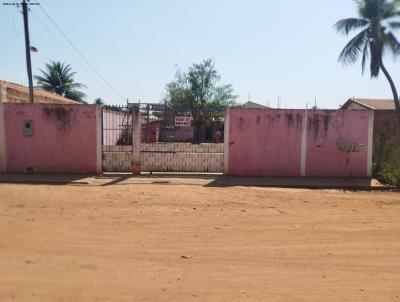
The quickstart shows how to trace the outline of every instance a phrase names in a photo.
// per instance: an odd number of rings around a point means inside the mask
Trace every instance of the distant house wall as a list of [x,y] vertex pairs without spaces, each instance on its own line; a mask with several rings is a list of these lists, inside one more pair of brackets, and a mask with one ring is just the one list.
[[347,107],[346,109],[350,109],[363,110],[367,109],[367,107],[361,105],[355,102],[351,102]]
[[397,115],[395,111],[375,111],[374,132],[374,139],[377,140],[384,134],[388,136],[388,138],[392,138],[396,137],[400,138],[400,128],[398,122]]
[[[350,109],[348,110],[356,109],[369,110],[374,111],[373,143],[373,154],[374,162],[377,162],[379,157],[380,158],[384,157],[385,145],[391,141],[400,139],[400,129],[396,112],[394,108],[393,101],[389,100],[379,100],[373,101],[367,105],[363,106],[356,102],[350,99],[343,107],[345,109]],[[394,109],[386,109],[392,106]],[[374,106],[369,108],[368,105]]]
[[[27,171],[39,173],[101,173],[101,106],[91,105],[20,104],[2,103],[3,119],[4,147],[2,152],[5,162],[2,172],[15,173],[23,173]],[[32,125],[31,131],[23,130],[30,121]],[[0,134],[1,132],[1,117],[0,119]]]
[[[344,110],[289,110],[232,108],[228,110],[226,128],[228,132],[225,142],[225,174],[240,176],[301,176],[324,177],[367,177],[371,175],[373,112],[357,110],[348,111]],[[345,152],[340,150],[344,144],[356,143],[361,145],[359,152]]]
[[342,108],[350,110],[355,109],[370,110],[374,110],[374,141],[376,142],[380,140],[384,136],[386,140],[400,137],[400,129],[396,112],[395,106],[392,100],[384,100],[362,99],[358,101],[365,105],[364,106],[354,100],[351,99],[345,103]]

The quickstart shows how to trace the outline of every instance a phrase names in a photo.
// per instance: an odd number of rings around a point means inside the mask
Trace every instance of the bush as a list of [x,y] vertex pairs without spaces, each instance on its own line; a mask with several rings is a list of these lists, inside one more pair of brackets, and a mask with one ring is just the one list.
[[394,185],[397,185],[400,189],[400,138],[396,138],[387,142],[385,156],[385,160],[383,164],[382,169],[377,178],[383,183]]

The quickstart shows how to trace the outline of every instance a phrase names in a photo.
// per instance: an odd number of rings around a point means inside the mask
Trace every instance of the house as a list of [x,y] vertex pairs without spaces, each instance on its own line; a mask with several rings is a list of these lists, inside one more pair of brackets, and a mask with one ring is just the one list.
[[265,109],[269,107],[253,102],[249,101],[247,102],[240,106],[240,107],[248,109]]
[[395,111],[395,105],[393,99],[392,100],[384,99],[377,99],[355,98],[350,98],[342,107],[342,109],[362,109],[373,110],[382,112],[383,111]]
[[354,98],[350,98],[342,107],[342,109],[374,110],[374,137],[375,139],[379,138],[383,135],[391,135],[395,134],[400,136],[400,128],[397,116],[396,111],[395,105],[393,100],[383,99],[372,99]]
[[[25,86],[5,81],[0,80],[0,103],[29,103],[29,88]],[[34,89],[34,102],[37,103],[62,104],[81,104],[80,102],[69,99],[61,96],[57,94],[45,91],[38,89]]]
[[393,100],[381,99],[350,98],[342,107],[342,109],[353,110],[374,110],[374,127],[373,131],[374,143],[374,158],[378,159],[383,157],[386,143],[393,139],[400,138],[400,127],[396,111],[395,105]]

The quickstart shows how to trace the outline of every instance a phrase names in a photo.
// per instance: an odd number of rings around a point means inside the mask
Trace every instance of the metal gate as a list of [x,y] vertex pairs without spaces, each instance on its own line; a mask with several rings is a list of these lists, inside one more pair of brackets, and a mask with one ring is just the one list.
[[[124,106],[105,106],[102,113],[103,123],[103,172],[132,172],[134,148],[140,153],[140,167],[142,172],[195,172],[222,173],[224,156],[224,113],[212,111],[203,111],[203,116],[194,118],[189,111],[184,109],[176,110],[164,104],[142,104],[128,104]],[[140,138],[140,148],[131,146],[134,140],[133,133],[134,125],[140,129],[137,134]],[[134,120],[134,108],[140,112],[139,118]]]
[[132,170],[132,107],[128,105],[124,106],[104,106],[102,114],[103,156],[103,172],[131,172]]
[[182,108],[178,110],[170,107],[164,104],[140,104],[141,120],[141,143],[140,152],[141,170],[144,172],[198,172],[223,173],[223,168],[224,148],[223,144],[224,138],[224,112],[208,111],[203,111],[202,116],[194,118],[188,109]]

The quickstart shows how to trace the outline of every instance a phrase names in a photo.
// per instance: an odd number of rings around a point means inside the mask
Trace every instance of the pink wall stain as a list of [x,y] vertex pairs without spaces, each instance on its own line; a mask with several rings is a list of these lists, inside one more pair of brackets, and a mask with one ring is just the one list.
[[302,112],[295,110],[273,110],[232,108],[230,112],[229,147],[229,174],[236,176],[295,176],[299,175],[300,167],[302,118]]
[[[319,110],[317,111],[308,111],[307,144],[306,170],[307,176],[318,177],[339,177],[343,176],[354,177],[366,177],[368,173],[367,169],[368,153],[368,134],[369,116],[370,112],[365,110]],[[362,144],[360,152],[347,152],[341,151],[338,144],[344,144]]]
[[[340,110],[307,110],[307,132],[303,131],[303,120],[306,110],[259,109],[231,108],[229,112],[229,136],[228,157],[229,169],[228,174],[234,176],[302,176],[301,166],[302,160],[302,138],[306,139],[303,144],[305,176],[316,177],[368,177],[368,162],[370,112],[361,110],[344,111]],[[356,143],[362,145],[360,151],[348,154],[338,149],[338,143]]]
[[[10,104],[5,104],[6,151],[7,165],[7,173],[23,173],[27,167],[34,168],[37,173],[96,173],[97,154],[96,117],[96,105],[61,105],[39,104]],[[25,136],[23,129],[25,121],[33,121],[33,136]]]

